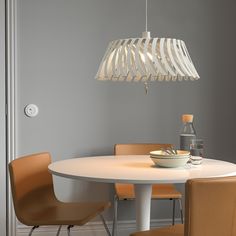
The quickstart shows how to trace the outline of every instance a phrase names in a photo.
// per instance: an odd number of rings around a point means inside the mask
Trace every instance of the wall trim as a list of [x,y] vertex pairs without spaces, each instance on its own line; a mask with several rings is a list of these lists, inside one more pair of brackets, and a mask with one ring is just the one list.
[[[102,223],[97,221],[95,222],[90,222],[84,226],[71,228],[71,231],[72,235],[89,236],[107,236]],[[122,236],[126,236],[130,234],[132,232],[136,231],[136,221],[134,220],[130,220],[128,221],[119,221],[118,223],[118,227],[119,231],[118,235]],[[58,228],[59,227],[43,226],[35,230],[33,234],[35,236],[55,236]],[[172,224],[172,220],[170,219],[154,219],[156,220],[151,220],[151,228],[156,228],[161,227],[168,226]],[[29,230],[30,232],[30,227],[20,224],[19,224],[17,228],[17,235],[20,236],[28,236]],[[63,226],[61,231],[60,236],[67,236],[66,226]],[[110,221],[108,222],[107,223],[110,230],[112,227],[112,222]],[[180,223],[180,219],[176,219],[177,223]]]
[[0,177],[1,193],[0,210],[1,208],[0,215],[0,234],[2,235],[6,235],[6,223],[7,225],[6,214],[7,207],[6,203],[7,199],[6,192],[6,140],[6,60],[5,56],[6,50],[6,32],[5,9],[5,0],[0,0],[0,56],[0,133],[1,131],[0,138],[0,153],[1,157],[0,162]]
[[[17,0],[6,0],[6,7],[5,11],[6,17],[6,83],[7,115],[7,164],[15,158],[15,148],[16,144],[15,139],[16,139],[15,128],[15,106],[16,102],[15,98],[16,92],[15,85],[16,87],[17,63],[16,64],[17,56],[17,52],[16,48],[17,44],[16,36],[16,32],[17,27],[16,26],[17,12],[16,6]],[[15,215],[11,198],[10,184],[8,174],[6,175],[7,183],[7,236],[16,236],[16,224]]]

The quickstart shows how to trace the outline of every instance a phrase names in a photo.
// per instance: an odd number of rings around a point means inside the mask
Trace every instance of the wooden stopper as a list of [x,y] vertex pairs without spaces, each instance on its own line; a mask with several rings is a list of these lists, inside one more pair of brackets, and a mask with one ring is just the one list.
[[184,123],[189,122],[193,122],[193,115],[191,114],[183,114],[182,116],[182,120]]

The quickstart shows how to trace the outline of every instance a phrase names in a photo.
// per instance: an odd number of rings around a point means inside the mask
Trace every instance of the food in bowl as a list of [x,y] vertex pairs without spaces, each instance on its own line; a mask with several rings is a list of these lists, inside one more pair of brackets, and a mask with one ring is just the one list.
[[180,157],[189,156],[190,154],[190,152],[189,151],[181,150],[177,150],[177,154],[170,154],[166,152],[161,150],[156,150],[158,151],[152,151],[150,152],[150,156],[159,157]]

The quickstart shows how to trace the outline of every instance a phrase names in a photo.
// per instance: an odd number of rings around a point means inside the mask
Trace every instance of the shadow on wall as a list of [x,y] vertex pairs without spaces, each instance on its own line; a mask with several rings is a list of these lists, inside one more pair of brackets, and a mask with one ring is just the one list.
[[209,60],[208,78],[204,78],[211,80],[209,91],[211,95],[208,100],[209,106],[209,110],[208,115],[210,120],[208,129],[212,132],[208,132],[209,144],[209,151],[210,157],[217,159],[222,159],[236,163],[235,153],[236,137],[235,139],[236,127],[235,123],[236,117],[236,95],[235,90],[236,86],[235,73],[235,65],[236,67],[235,58],[236,46],[235,42],[236,32],[236,27],[229,27],[236,19],[235,11],[236,7],[236,1],[214,1],[214,7],[209,7],[208,22],[211,26],[210,31],[208,35],[212,43],[208,49],[208,52],[211,56],[211,60]]

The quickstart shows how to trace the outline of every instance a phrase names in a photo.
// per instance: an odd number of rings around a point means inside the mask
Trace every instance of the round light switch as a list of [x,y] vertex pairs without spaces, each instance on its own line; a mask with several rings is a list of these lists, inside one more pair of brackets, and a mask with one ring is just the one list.
[[29,104],[25,107],[24,111],[25,111],[26,116],[30,117],[34,117],[37,116],[37,115],[39,111],[38,107],[34,104]]

